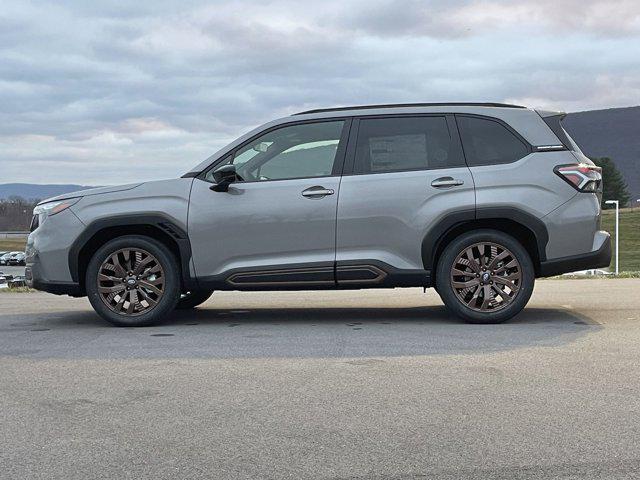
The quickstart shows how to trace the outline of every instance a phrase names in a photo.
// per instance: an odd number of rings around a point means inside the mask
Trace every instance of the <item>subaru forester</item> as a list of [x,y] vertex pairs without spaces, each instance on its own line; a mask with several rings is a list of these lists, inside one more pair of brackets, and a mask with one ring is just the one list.
[[511,105],[450,103],[375,105],[313,110],[272,121],[240,137],[179,178],[86,190],[49,199],[36,206],[26,249],[26,276],[31,287],[53,293],[87,297],[98,314],[118,326],[150,325],[164,319],[174,308],[193,308],[207,300],[214,290],[286,290],[433,287],[452,313],[472,323],[504,322],[522,310],[532,294],[535,278],[610,265],[610,234],[600,230],[601,200],[601,171],[579,149],[561,125],[564,114]]

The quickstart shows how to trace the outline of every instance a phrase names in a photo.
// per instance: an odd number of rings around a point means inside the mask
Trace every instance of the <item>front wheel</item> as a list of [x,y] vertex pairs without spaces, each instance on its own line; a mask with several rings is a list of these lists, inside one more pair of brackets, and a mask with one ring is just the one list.
[[214,292],[211,290],[198,290],[194,291],[191,291],[181,294],[175,309],[182,310],[192,309],[204,303],[212,294]]
[[96,312],[105,319],[116,326],[145,326],[157,323],[169,314],[174,308],[178,300],[180,288],[179,267],[175,257],[166,246],[152,238],[138,235],[128,235],[110,241],[97,250],[89,262],[86,273],[85,284],[88,298]]
[[438,262],[436,274],[436,284],[437,290],[448,309],[458,316],[470,323],[479,323],[483,324],[504,322],[519,313],[527,303],[532,293],[535,279],[533,264],[528,253],[516,239],[502,232],[491,230],[480,230],[461,235],[450,243],[445,249]]

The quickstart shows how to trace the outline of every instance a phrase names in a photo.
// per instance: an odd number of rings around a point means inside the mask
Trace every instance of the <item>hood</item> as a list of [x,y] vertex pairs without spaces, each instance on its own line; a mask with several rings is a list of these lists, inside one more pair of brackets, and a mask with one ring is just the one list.
[[48,203],[47,202],[63,200],[73,198],[116,192],[130,190],[142,185],[142,183],[136,183],[134,184],[129,184],[123,185],[102,187],[82,190],[67,193],[46,199],[39,202],[38,204]]

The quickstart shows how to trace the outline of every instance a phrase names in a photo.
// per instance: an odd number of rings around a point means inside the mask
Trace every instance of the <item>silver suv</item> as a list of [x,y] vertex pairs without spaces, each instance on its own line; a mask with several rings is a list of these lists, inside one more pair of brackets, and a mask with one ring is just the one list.
[[267,123],[229,144],[180,178],[87,190],[46,200],[36,207],[27,247],[27,279],[34,288],[58,294],[88,297],[96,312],[117,326],[150,325],[167,316],[175,308],[192,308],[204,302],[214,290],[282,290],[434,287],[452,313],[472,323],[504,322],[522,310],[532,294],[535,278],[610,265],[610,234],[600,230],[601,172],[580,150],[560,125],[563,114],[501,104],[405,104],[312,110]]

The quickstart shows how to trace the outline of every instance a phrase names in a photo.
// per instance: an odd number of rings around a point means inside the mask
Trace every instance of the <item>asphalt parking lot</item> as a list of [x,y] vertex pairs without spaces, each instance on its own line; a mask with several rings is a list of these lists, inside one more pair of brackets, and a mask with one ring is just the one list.
[[87,301],[43,294],[0,294],[0,380],[1,428],[0,477],[24,479],[149,478],[193,479],[318,478],[323,479],[638,478],[640,471],[640,279],[619,280],[540,280],[528,308],[509,324],[480,326],[463,324],[448,316],[436,295],[419,289],[341,292],[218,293],[197,311],[177,313],[166,326],[113,329],[92,312]]

